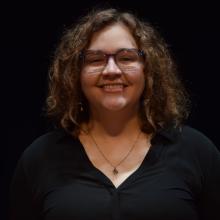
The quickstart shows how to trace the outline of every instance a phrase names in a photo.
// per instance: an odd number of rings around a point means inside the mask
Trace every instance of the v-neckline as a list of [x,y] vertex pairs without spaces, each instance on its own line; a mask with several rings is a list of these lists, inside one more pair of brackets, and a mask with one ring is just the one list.
[[87,163],[86,165],[88,166],[94,176],[94,177],[98,178],[99,181],[104,182],[111,185],[116,190],[120,189],[121,188],[134,181],[142,172],[146,168],[156,159],[161,148],[162,147],[161,144],[152,144],[137,169],[136,169],[124,180],[117,186],[112,182],[112,180],[99,169],[94,165],[87,154],[87,153],[84,147],[79,138],[77,139],[80,150],[83,156],[83,157]]

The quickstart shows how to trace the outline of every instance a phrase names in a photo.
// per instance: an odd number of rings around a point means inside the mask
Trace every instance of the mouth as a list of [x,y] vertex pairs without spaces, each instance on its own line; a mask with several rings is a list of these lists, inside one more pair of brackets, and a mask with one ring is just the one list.
[[108,92],[121,92],[129,85],[122,83],[110,83],[106,84],[102,84],[97,86],[103,90],[103,91]]

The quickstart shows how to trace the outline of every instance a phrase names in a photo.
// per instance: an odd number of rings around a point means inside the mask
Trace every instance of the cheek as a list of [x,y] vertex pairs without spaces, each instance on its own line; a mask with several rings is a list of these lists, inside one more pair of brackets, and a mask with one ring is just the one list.
[[92,89],[94,89],[96,84],[97,84],[97,77],[94,75],[89,75],[83,74],[83,71],[80,78],[80,80],[82,91],[86,97],[90,96]]
[[140,99],[142,94],[143,94],[145,86],[145,80],[144,73],[140,74],[137,78],[136,76],[133,81],[134,82],[133,86],[134,85],[132,92],[133,93],[133,97],[136,101],[138,98],[138,100]]
[[143,72],[139,72],[141,73],[138,73],[134,75],[131,76],[131,82],[132,80],[134,87],[135,85],[136,92],[138,92],[142,94],[143,91],[145,86],[145,77]]
[[88,88],[92,85],[94,80],[93,79],[92,77],[87,75],[82,72],[81,75],[80,79],[82,90],[86,90]]

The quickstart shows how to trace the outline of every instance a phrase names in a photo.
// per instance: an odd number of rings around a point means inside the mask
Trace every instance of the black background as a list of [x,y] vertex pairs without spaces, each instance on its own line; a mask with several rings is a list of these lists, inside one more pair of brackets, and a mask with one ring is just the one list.
[[44,133],[47,127],[46,121],[42,115],[42,108],[45,99],[47,84],[47,71],[55,49],[64,29],[73,23],[80,16],[85,14],[93,6],[112,6],[121,9],[130,10],[154,25],[169,44],[184,82],[191,96],[192,102],[192,111],[187,124],[205,133],[216,145],[220,150],[219,125],[219,71],[219,41],[220,33],[218,7],[210,1],[197,2],[177,1],[147,1],[141,0],[127,1],[123,0],[113,1],[90,1],[80,0],[66,2],[62,1],[38,3],[34,2],[20,2],[15,3],[9,2],[1,6],[1,74],[2,114],[2,135],[1,158],[3,170],[1,174],[3,185],[1,195],[3,202],[3,216],[7,207],[8,190],[11,178],[18,159],[25,148],[37,137]]

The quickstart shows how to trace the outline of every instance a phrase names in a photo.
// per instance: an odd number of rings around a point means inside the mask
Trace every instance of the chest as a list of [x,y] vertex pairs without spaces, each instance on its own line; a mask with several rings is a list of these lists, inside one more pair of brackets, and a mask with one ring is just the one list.
[[139,140],[136,144],[135,148],[129,148],[128,146],[116,148],[111,149],[111,145],[108,149],[111,150],[104,152],[97,147],[95,147],[90,143],[82,138],[81,141],[83,143],[82,150],[85,157],[88,163],[91,167],[97,171],[101,172],[105,177],[111,181],[111,182],[116,188],[124,182],[130,176],[137,171],[142,164],[144,160],[145,160],[150,149],[150,141],[144,138]]
[[[173,220],[198,219],[197,206],[197,201],[195,189],[199,189],[199,172],[194,165],[189,166],[190,161],[180,157],[176,158],[173,152],[165,151],[161,151],[163,145],[155,145],[154,147],[136,157],[132,157],[129,163],[125,163],[122,168],[118,167],[120,175],[118,179],[114,180],[111,175],[112,167],[106,166],[106,161],[102,160],[91,160],[80,150],[71,155],[69,153],[64,155],[60,154],[56,154],[58,158],[47,160],[42,166],[38,179],[39,183],[34,183],[37,188],[35,197],[40,205],[42,214],[45,220],[57,218],[57,219],[100,220],[106,220],[115,219],[128,220],[141,219],[162,220],[166,219]],[[63,161],[55,163],[58,159]]]
[[[141,165],[142,161],[137,162],[139,163],[134,163],[132,167],[129,168],[123,167],[116,168],[118,173],[116,175],[114,172],[114,168],[109,166],[108,164],[105,164],[101,166],[95,165],[95,162],[94,165],[98,170],[102,172],[112,183],[115,187],[116,188],[118,187],[138,169]],[[144,161],[144,158],[143,159]]]
[[104,177],[95,172],[88,175],[83,174],[76,176],[70,181],[68,183],[58,187],[48,189],[44,196],[43,207],[45,219],[49,219],[54,216],[67,219],[91,219],[89,220],[114,219],[130,220],[137,219],[142,220],[146,219],[159,220],[169,219],[172,220],[176,219],[180,220],[190,219],[197,220],[196,205],[192,192],[182,180],[171,174],[171,175],[166,172],[163,167],[156,167],[158,168],[140,172],[139,170],[132,175],[117,189],[113,187]]

